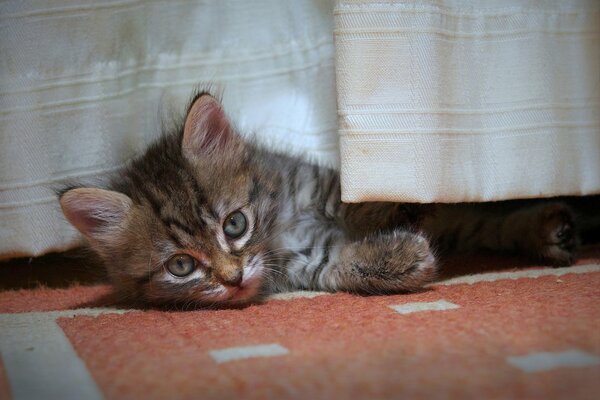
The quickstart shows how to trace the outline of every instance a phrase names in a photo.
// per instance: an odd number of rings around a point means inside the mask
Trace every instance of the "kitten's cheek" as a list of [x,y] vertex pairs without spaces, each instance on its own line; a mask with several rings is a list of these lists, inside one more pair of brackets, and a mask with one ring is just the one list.
[[247,286],[256,279],[259,274],[258,275],[257,267],[253,266],[249,266],[251,267],[245,267],[244,270],[243,278],[242,282],[242,286]]

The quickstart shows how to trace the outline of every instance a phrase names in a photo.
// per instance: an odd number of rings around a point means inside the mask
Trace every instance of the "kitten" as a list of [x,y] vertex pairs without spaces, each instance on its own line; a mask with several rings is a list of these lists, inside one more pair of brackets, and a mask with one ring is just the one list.
[[117,290],[127,298],[154,304],[235,304],[248,302],[264,294],[295,289],[384,293],[417,290],[436,278],[436,261],[427,236],[443,248],[466,250],[478,248],[523,252],[558,265],[571,264],[576,241],[570,209],[562,203],[545,204],[503,212],[485,205],[439,205],[431,212],[425,207],[388,203],[341,204],[339,176],[334,170],[309,164],[297,158],[270,152],[239,136],[228,121],[219,102],[207,93],[199,93],[191,103],[182,129],[164,136],[114,178],[108,188],[73,187],[60,192],[60,203],[67,220],[86,237],[92,249],[100,255]]

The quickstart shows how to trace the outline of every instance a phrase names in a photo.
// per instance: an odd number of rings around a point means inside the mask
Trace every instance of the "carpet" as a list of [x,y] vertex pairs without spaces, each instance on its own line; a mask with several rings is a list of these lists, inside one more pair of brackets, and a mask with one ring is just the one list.
[[453,258],[443,266],[442,280],[419,293],[384,296],[360,296],[343,293],[296,292],[274,296],[263,303],[239,309],[176,311],[115,307],[108,284],[79,275],[71,281],[67,278],[82,269],[56,269],[54,275],[64,273],[63,280],[39,279],[29,266],[0,264],[1,289],[0,296],[0,399],[153,399],[176,398],[213,399],[373,399],[425,398],[430,399],[479,398],[492,399],[591,399],[600,398],[600,246],[585,249],[576,266],[565,268],[546,268],[517,259],[488,255]]

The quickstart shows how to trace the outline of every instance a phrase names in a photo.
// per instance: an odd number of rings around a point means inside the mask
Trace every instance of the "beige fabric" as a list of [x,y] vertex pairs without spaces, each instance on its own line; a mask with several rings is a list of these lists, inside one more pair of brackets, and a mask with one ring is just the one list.
[[241,130],[260,134],[267,143],[279,149],[306,153],[309,157],[334,166],[338,163],[332,32],[334,24],[344,200],[457,201],[600,191],[599,1],[466,1],[375,2],[338,0],[334,18],[329,0],[282,2],[278,0],[194,2],[123,0],[9,0],[0,2],[0,257],[39,254],[76,245],[79,236],[65,223],[52,190],[70,180],[102,179],[157,136],[161,112],[180,109],[195,84],[214,81],[224,92],[225,107]]
[[496,200],[509,198],[600,193],[600,2],[593,0],[521,1],[448,0],[444,1],[397,1],[337,0],[334,18],[343,200],[351,202],[378,200],[418,202],[446,202]]
[[143,148],[159,132],[161,115],[180,110],[198,84],[211,81],[222,92],[225,108],[243,132],[258,132],[263,139],[276,148],[303,153],[324,163],[335,165],[338,159],[333,58],[332,3],[328,0],[285,2],[278,0],[241,1],[99,0],[8,0],[0,2],[0,256],[33,255],[73,246],[79,240],[75,232],[65,221],[52,190],[70,180],[102,179]]

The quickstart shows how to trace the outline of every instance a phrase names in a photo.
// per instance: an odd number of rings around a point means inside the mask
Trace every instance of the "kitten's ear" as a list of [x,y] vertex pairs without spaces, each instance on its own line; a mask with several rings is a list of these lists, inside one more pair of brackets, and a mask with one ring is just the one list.
[[237,141],[237,137],[218,100],[208,94],[201,94],[195,99],[190,107],[185,121],[182,145],[184,155],[197,155],[202,152],[204,153],[223,148]]
[[60,202],[63,212],[68,221],[85,236],[91,239],[98,239],[104,235],[109,234],[124,221],[132,205],[131,199],[127,195],[112,191],[94,188],[76,188],[68,191],[61,195]]

